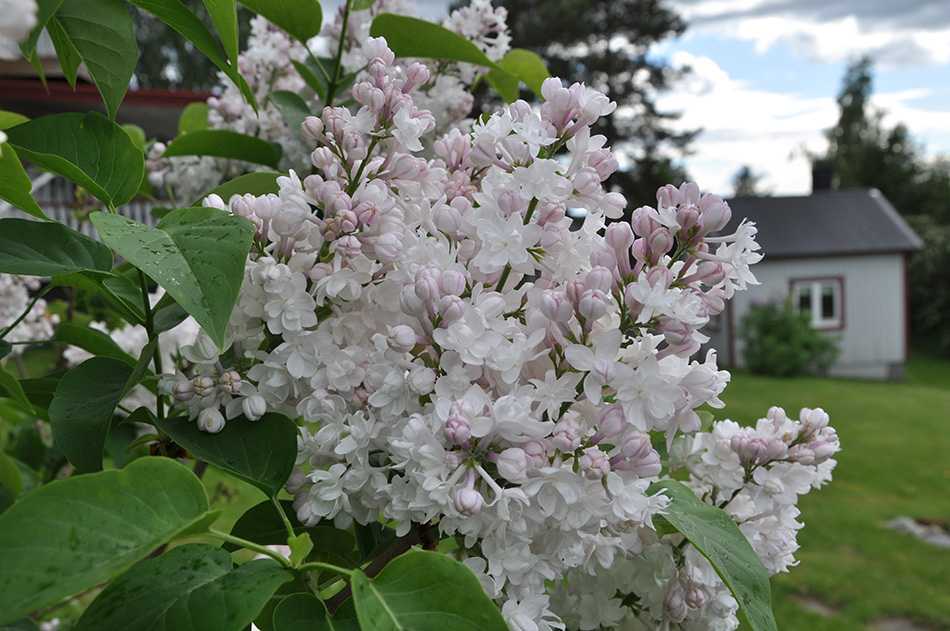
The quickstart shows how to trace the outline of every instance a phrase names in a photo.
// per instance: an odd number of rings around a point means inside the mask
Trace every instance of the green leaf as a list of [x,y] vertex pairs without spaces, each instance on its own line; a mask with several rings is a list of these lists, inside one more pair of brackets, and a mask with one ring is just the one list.
[[258,421],[249,421],[242,416],[231,420],[220,433],[210,434],[199,430],[195,422],[180,418],[158,421],[157,426],[196,458],[207,462],[233,474],[256,486],[273,498],[281,490],[292,472],[296,456],[297,427],[290,419],[278,414],[267,414]]
[[63,0],[37,0],[37,7],[36,24],[31,31],[27,39],[20,44],[20,49],[25,58],[29,58],[35,50],[37,42],[43,30],[49,21],[62,4]]
[[0,145],[0,199],[7,201],[13,206],[41,219],[47,219],[46,214],[32,196],[32,183],[21,163],[15,149],[10,145],[6,143]]
[[294,567],[298,567],[314,548],[314,545],[308,533],[302,533],[293,537],[289,537],[286,541],[291,553],[290,560]]
[[31,120],[28,117],[18,113],[10,111],[0,110],[0,130],[5,130],[12,127]]
[[64,0],[55,17],[75,48],[100,92],[110,118],[114,119],[124,96],[137,63],[139,54],[131,16],[125,3],[121,0]]
[[21,492],[23,487],[22,477],[18,466],[15,461],[1,451],[0,452],[0,513],[2,513],[14,504],[15,500]]
[[209,125],[208,117],[209,107],[205,102],[193,102],[185,106],[179,118],[178,125],[178,135],[207,129]]
[[19,381],[15,377],[5,370],[2,364],[0,364],[0,395],[6,396],[16,402],[26,410],[31,410],[32,406],[23,389]]
[[59,20],[55,17],[48,22],[47,29],[56,52],[60,67],[70,87],[75,90],[77,81],[77,71],[82,62],[78,51]]
[[467,39],[437,24],[416,18],[388,13],[382,13],[375,18],[371,26],[371,37],[385,37],[390,48],[397,57],[429,58],[465,62],[492,68],[499,68],[476,45]]
[[165,157],[184,156],[188,155],[209,156],[240,160],[271,167],[277,169],[282,151],[279,146],[261,139],[231,131],[215,129],[207,129],[188,133],[178,137],[170,143],[163,155]]
[[236,66],[238,55],[238,38],[237,9],[235,0],[202,0],[203,4],[209,15],[219,35],[230,63]]
[[410,551],[388,563],[379,575],[371,579],[357,569],[351,580],[354,605],[362,628],[377,631],[398,631],[409,629],[416,631],[443,631],[448,628],[457,631],[504,631],[508,628],[497,607],[484,592],[478,580],[468,567],[443,554],[425,551]]
[[291,131],[291,133],[298,134],[305,118],[311,114],[310,109],[305,100],[296,93],[288,91],[276,91],[271,93],[269,99],[277,107],[281,114],[285,123]]
[[11,353],[14,347],[8,342],[4,340],[0,339],[0,359],[2,359]]
[[195,201],[194,206],[200,205],[202,199],[212,194],[218,194],[227,205],[232,195],[251,194],[258,196],[278,192],[279,188],[276,179],[282,174],[272,171],[259,171],[242,175],[220,185],[214,189],[204,194],[200,199]]
[[112,253],[107,247],[59,223],[34,221],[25,219],[8,218],[0,220],[0,272],[36,276],[47,276],[84,270],[108,271],[112,265]]
[[59,324],[54,333],[53,339],[82,349],[97,356],[107,357],[121,361],[131,366],[135,364],[135,359],[119,347],[107,333],[88,327],[67,321]]
[[129,323],[138,324],[145,324],[145,319],[140,287],[123,276],[101,271],[87,271],[79,273],[60,274],[53,277],[51,283],[56,286],[76,288],[81,291],[99,295],[108,303],[110,307]]
[[[232,535],[264,545],[285,545],[287,538],[287,530],[279,514],[270,499],[257,503],[242,514],[231,530]],[[287,500],[281,500],[281,504],[292,525],[295,534],[310,532],[314,529],[306,527],[299,522],[296,517],[296,512],[291,501]]]
[[247,220],[214,208],[187,208],[176,210],[164,217],[154,229],[119,215],[99,212],[91,214],[91,220],[102,240],[133,265],[141,270],[164,288],[173,299],[191,315],[220,348],[224,348],[227,325],[243,280],[243,270],[254,232],[254,226]]
[[132,446],[138,435],[136,427],[131,423],[126,422],[118,423],[114,422],[110,428],[105,441],[105,451],[111,458],[115,467],[120,469],[136,459],[148,455],[148,450],[144,445]]
[[353,0],[351,4],[351,11],[360,11],[370,9],[376,0]]
[[281,585],[291,580],[294,576],[270,559],[254,560],[235,568],[229,554],[221,549],[201,543],[177,546],[161,556],[142,561],[113,582],[92,602],[75,627],[75,631],[98,631],[108,629],[128,631],[151,631],[155,629],[173,629],[177,631],[241,631],[248,627],[258,613]]
[[129,0],[130,3],[152,14],[188,40],[237,85],[245,99],[256,111],[257,105],[254,94],[235,66],[229,62],[221,45],[197,16],[180,0]]
[[10,454],[25,466],[35,470],[41,468],[47,455],[48,450],[35,423],[31,423],[18,426],[15,440],[10,450]]
[[72,477],[40,487],[22,497],[0,518],[0,622],[8,622],[112,578],[175,536],[203,522],[209,508],[203,485],[188,468],[168,458],[140,458],[123,469]]
[[143,129],[137,125],[131,124],[124,124],[120,126],[129,136],[136,148],[144,153],[147,141],[146,135]]
[[126,362],[106,357],[94,357],[67,372],[59,382],[49,409],[55,445],[80,472],[90,472],[102,469],[102,455],[106,438],[115,408],[127,392],[126,386],[133,374],[133,368]]
[[328,85],[325,76],[309,59],[303,62],[292,60],[292,64],[306,84],[311,88],[321,101],[326,101]]
[[121,127],[100,114],[89,112],[56,114],[35,119],[6,131],[10,141],[20,155],[79,184],[108,205],[118,206],[130,200],[138,190],[144,174],[144,155]]
[[285,598],[278,604],[273,613],[273,625],[274,631],[335,631],[326,608],[322,601],[311,594],[300,593],[291,595]]
[[521,49],[512,49],[497,63],[504,71],[493,70],[489,72],[486,78],[506,101],[511,102],[517,99],[519,81],[523,82],[531,90],[537,95],[541,95],[541,86],[544,80],[550,76],[547,68],[542,58],[532,51]]
[[662,519],[683,535],[708,560],[739,603],[739,618],[752,631],[775,631],[777,627],[771,608],[771,593],[768,573],[749,543],[729,515],[722,510],[704,503],[686,486],[673,480],[665,480],[653,484],[648,490],[651,495],[662,491],[671,501]]
[[240,0],[248,9],[260,15],[281,28],[306,46],[308,40],[320,33],[323,21],[323,17],[321,4],[316,0]]

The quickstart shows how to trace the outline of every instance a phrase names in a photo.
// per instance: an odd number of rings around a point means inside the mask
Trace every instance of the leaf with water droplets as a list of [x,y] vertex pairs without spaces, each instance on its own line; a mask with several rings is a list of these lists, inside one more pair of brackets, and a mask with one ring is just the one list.
[[243,281],[244,267],[254,233],[254,226],[245,219],[214,208],[185,208],[172,211],[154,228],[115,214],[98,212],[92,214],[91,219],[102,240],[119,254],[162,286],[183,309],[193,316],[220,349],[224,347],[228,321]]
[[189,469],[171,459],[146,457],[134,461],[123,469],[76,476],[48,484],[26,494],[0,517],[0,623],[12,621],[112,578],[175,536],[205,522],[208,511],[208,501],[202,484]]
[[213,546],[201,544],[190,544],[176,547],[161,556],[141,561],[112,583],[92,602],[75,627],[75,631],[96,631],[104,629],[121,629],[125,631],[148,631],[159,628],[180,631],[239,631],[246,629],[280,586],[294,578],[292,574],[270,559],[253,560],[234,569],[230,553]]
[[654,484],[647,490],[651,494],[663,492],[671,501],[661,520],[683,535],[712,565],[739,603],[739,618],[753,631],[777,631],[777,626],[771,609],[771,594],[768,572],[731,517],[721,509],[704,503],[687,487],[678,481],[665,480]]

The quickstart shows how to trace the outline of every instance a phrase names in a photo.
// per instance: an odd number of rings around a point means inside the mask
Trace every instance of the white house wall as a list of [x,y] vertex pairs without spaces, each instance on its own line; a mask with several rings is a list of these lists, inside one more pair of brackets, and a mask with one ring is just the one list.
[[[792,279],[810,279],[822,277],[844,277],[844,329],[826,333],[839,339],[840,355],[831,372],[836,375],[872,378],[888,378],[898,376],[906,357],[905,350],[904,271],[902,254],[800,259],[764,260],[752,270],[762,284],[736,294],[732,307],[734,311],[735,359],[739,366],[743,365],[742,320],[752,304],[785,300],[788,296]],[[714,337],[713,344],[720,340],[726,342],[724,335]],[[728,349],[720,348],[720,354],[728,358]],[[723,326],[724,333],[729,329]]]

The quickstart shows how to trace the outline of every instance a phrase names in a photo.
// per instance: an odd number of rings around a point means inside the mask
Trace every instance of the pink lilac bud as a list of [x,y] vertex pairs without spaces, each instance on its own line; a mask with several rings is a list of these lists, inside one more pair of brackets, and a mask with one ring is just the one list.
[[604,315],[607,311],[609,303],[609,298],[604,292],[597,290],[585,291],[578,304],[578,313],[583,316],[588,323],[591,323]]
[[582,282],[576,280],[570,281],[565,285],[565,295],[572,305],[576,308],[581,298],[585,291],[585,288]]
[[603,451],[596,447],[590,447],[585,449],[579,460],[580,469],[588,479],[600,479],[607,475],[610,471],[610,464],[609,459]]
[[408,284],[402,288],[400,296],[400,304],[402,311],[410,315],[418,316],[425,315],[425,305],[415,293],[414,285]]
[[443,159],[450,170],[455,170],[467,166],[469,155],[471,151],[471,145],[467,136],[463,135],[458,129],[453,128],[450,132],[443,136],[435,142],[433,147],[436,155]]
[[618,254],[618,259],[621,254],[628,256],[629,249],[633,243],[635,237],[629,223],[623,222],[613,222],[606,227],[605,240],[614,251]]
[[802,426],[801,435],[806,439],[815,435],[828,425],[830,420],[829,415],[821,408],[809,409],[811,408],[804,408],[800,411],[799,420]]
[[617,259],[612,249],[601,244],[596,244],[590,256],[591,264],[596,267],[602,267],[607,269],[614,273],[617,268]]
[[210,377],[204,376],[201,376],[193,378],[192,382],[195,394],[199,397],[205,397],[212,394],[215,386],[214,382]]
[[255,421],[260,419],[267,411],[267,407],[265,399],[260,394],[254,394],[245,398],[242,402],[242,410],[244,415],[248,420]]
[[[457,234],[462,224],[462,216],[458,209],[453,206],[445,204],[438,204],[433,211],[433,220],[437,228],[448,235],[453,236]],[[459,200],[465,198],[455,198]]]
[[660,227],[653,231],[648,238],[648,252],[649,250],[648,260],[655,262],[667,253],[673,246],[674,241],[672,235],[669,230],[664,227]]
[[410,371],[408,377],[408,385],[413,392],[419,395],[425,395],[431,393],[434,387],[436,376],[435,372],[429,367],[422,365],[415,365]]
[[634,242],[631,248],[631,253],[636,260],[641,263],[646,263],[649,258],[649,253],[648,240],[645,238],[637,238]]
[[435,302],[441,297],[440,280],[441,275],[438,270],[430,268],[424,268],[416,272],[414,286],[415,292],[419,299],[427,303]]
[[223,430],[226,423],[225,418],[217,408],[204,408],[199,414],[197,420],[197,425],[200,430],[209,433],[218,433]]
[[544,444],[538,441],[529,441],[522,446],[527,458],[528,468],[535,469],[547,465],[548,461],[547,450]]
[[312,146],[320,144],[323,140],[324,125],[321,119],[315,116],[306,116],[301,126],[304,137]]
[[552,436],[551,441],[554,447],[564,452],[572,452],[578,448],[581,440],[580,429],[575,421],[571,419],[565,419],[558,422]]
[[402,90],[405,94],[411,92],[425,84],[430,80],[430,71],[426,66],[417,62],[413,62],[406,70],[406,80]]
[[447,270],[442,273],[439,283],[443,295],[461,296],[464,292],[466,288],[466,279],[465,275],[458,271],[454,270]]
[[451,295],[444,296],[439,300],[438,307],[438,311],[441,316],[444,324],[451,324],[459,319],[464,315],[465,309],[465,302],[457,296]]
[[454,499],[454,504],[456,509],[460,513],[467,516],[477,515],[481,510],[484,504],[484,500],[481,494],[473,488],[464,487],[456,491]]
[[203,199],[203,207],[209,207],[214,208],[222,210],[226,210],[227,208],[222,198],[217,194],[210,194]]
[[726,226],[731,218],[731,210],[727,203],[717,196],[709,194],[705,194],[699,202],[699,208],[701,215],[701,221],[704,233],[707,234],[717,232]]
[[195,395],[195,390],[191,381],[177,381],[172,388],[172,394],[175,399],[180,402],[186,402],[191,400]]
[[686,618],[688,614],[688,608],[685,597],[685,591],[678,580],[671,583],[664,600],[664,608],[670,621],[674,623],[682,623]]
[[661,463],[659,455],[653,448],[649,437],[645,434],[633,432],[622,441],[619,453],[610,459],[611,466],[616,470],[631,472],[642,478],[654,477],[660,474],[661,468]]
[[599,442],[612,439],[620,434],[626,428],[626,420],[621,406],[617,405],[612,405],[605,408],[601,414],[598,423],[598,430],[595,436],[594,442]]
[[778,439],[755,436],[747,431],[732,437],[730,447],[739,457],[741,462],[746,465],[761,465],[786,457],[787,449],[785,443]]
[[686,591],[685,599],[686,605],[692,609],[699,609],[703,608],[707,601],[707,599],[704,589],[695,583],[691,582]]
[[600,149],[590,153],[588,160],[588,165],[596,170],[602,182],[607,179],[618,170],[619,166],[618,162],[612,151],[604,149]]
[[362,245],[357,237],[350,235],[346,235],[334,241],[331,245],[332,250],[342,256],[348,258],[352,258],[358,256],[362,250]]
[[325,173],[330,172],[337,163],[337,158],[328,147],[318,147],[313,150],[310,157],[312,165]]
[[218,382],[221,387],[228,393],[234,395],[238,394],[241,383],[241,375],[235,371],[226,371],[220,375]]
[[582,168],[573,178],[573,183],[575,191],[582,196],[593,196],[600,192],[601,188],[601,179],[598,173],[594,169],[588,168]]
[[693,336],[694,330],[688,325],[682,321],[667,317],[661,317],[659,321],[659,331],[664,335],[665,339],[669,345],[679,347],[691,340]]
[[388,232],[379,236],[372,241],[373,250],[377,258],[384,262],[393,262],[398,258],[402,250],[402,241],[396,232]]
[[689,234],[698,227],[700,215],[698,209],[692,206],[681,207],[677,212],[677,222],[680,227],[680,234]]
[[659,216],[656,210],[648,206],[643,206],[634,210],[632,214],[630,223],[633,231],[637,236],[643,237],[647,237],[660,227]]
[[591,269],[587,274],[584,281],[585,290],[598,290],[605,293],[609,293],[613,284],[613,275],[609,268],[597,266]]
[[309,279],[316,282],[332,274],[332,267],[327,263],[317,263],[307,274]]
[[508,481],[517,483],[526,479],[528,463],[527,456],[524,450],[516,447],[505,449],[505,450],[498,454],[495,462],[499,474]]
[[[252,206],[253,200],[253,196],[249,195],[233,195],[229,203],[230,209],[236,215],[250,219],[254,217],[254,211]],[[250,200],[246,199],[250,196]]]
[[565,322],[569,321],[573,313],[573,309],[565,294],[557,290],[548,289],[543,292],[540,303],[540,308],[545,317],[555,322]]
[[616,192],[610,192],[603,196],[601,203],[601,205],[607,216],[615,218],[622,216],[624,209],[628,206],[627,201],[623,194]]
[[417,343],[417,337],[415,332],[409,325],[397,325],[389,329],[389,346],[395,350],[402,352],[409,352]]
[[450,441],[457,445],[464,445],[471,439],[471,426],[467,419],[461,415],[453,414],[447,420],[444,427],[445,434]]

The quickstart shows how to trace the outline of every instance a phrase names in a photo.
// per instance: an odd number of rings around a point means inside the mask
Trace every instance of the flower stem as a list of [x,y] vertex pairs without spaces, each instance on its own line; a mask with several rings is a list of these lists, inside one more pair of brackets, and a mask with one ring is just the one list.
[[345,0],[344,9],[340,37],[336,54],[330,82],[327,89],[326,106],[332,107],[337,87],[337,83],[340,76],[342,54],[347,34],[348,23],[351,5],[352,0]]
[[224,532],[213,529],[209,529],[208,534],[223,541],[237,545],[243,548],[251,550],[272,558],[288,569],[293,568],[289,559],[265,546],[250,541]]

